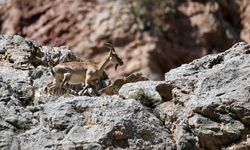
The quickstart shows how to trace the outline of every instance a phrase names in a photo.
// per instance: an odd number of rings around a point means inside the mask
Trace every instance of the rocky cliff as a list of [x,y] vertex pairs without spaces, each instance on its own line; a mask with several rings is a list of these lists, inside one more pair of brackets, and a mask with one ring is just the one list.
[[205,55],[220,52],[230,47],[238,41],[243,41],[250,42],[249,22],[250,0],[203,0],[199,1],[195,0],[139,0],[135,1],[131,0],[79,0],[75,1],[69,0],[5,0],[0,3],[0,34],[17,34],[35,40],[43,45],[59,46],[66,45],[70,47],[77,56],[84,60],[91,58],[99,59],[104,56],[106,50],[104,44],[107,40],[111,39],[117,49],[127,63],[120,71],[112,73],[111,78],[116,78],[123,75],[128,75],[139,70],[152,79],[164,79],[164,73],[171,69]]
[[140,81],[132,83],[127,83],[118,88],[112,95],[103,94],[98,97],[63,95],[49,95],[44,92],[44,88],[53,78],[48,67],[48,57],[62,61],[77,60],[70,50],[64,47],[55,47],[41,46],[32,41],[23,38],[19,36],[0,36],[0,149],[24,150],[39,149],[101,149],[147,149],[170,150],[209,149],[214,150],[218,149],[241,150],[250,148],[249,140],[250,110],[250,45],[242,42],[236,44],[231,48],[222,53],[207,56],[167,72],[164,81]]

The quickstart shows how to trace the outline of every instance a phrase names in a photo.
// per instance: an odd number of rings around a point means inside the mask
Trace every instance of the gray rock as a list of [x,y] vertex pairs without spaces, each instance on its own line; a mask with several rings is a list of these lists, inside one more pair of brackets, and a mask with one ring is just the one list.
[[57,63],[61,62],[65,62],[69,61],[78,60],[76,57],[68,48],[64,47],[51,47],[45,46],[43,47],[34,42],[30,40],[26,40],[20,36],[16,35],[11,36],[5,35],[0,35],[0,53],[6,62],[13,64],[12,66],[17,69],[33,69],[38,66],[40,65],[47,66],[52,66]]
[[[89,147],[94,147],[98,149],[114,148],[137,149],[174,149],[175,146],[168,131],[162,126],[161,122],[155,116],[150,113],[139,103],[132,99],[124,100],[121,99],[116,96],[107,96],[98,98],[84,97],[65,98],[61,97],[54,102],[45,103],[43,112],[41,112],[40,118],[41,126],[45,127],[45,129],[38,127],[36,132],[25,133],[20,136],[21,145],[21,149],[29,149],[33,147],[44,149],[44,148],[55,149],[59,147],[67,147],[76,148],[76,146]],[[24,144],[24,140],[30,141]]]
[[222,145],[227,145],[234,141],[238,140],[240,137],[242,132],[245,128],[243,124],[239,121],[231,119],[229,123],[225,122],[221,123],[216,121],[214,121],[206,117],[201,116],[196,114],[196,115],[190,118],[189,119],[189,125],[191,129],[194,133],[200,139],[199,141],[201,146],[207,147],[210,149],[218,149]]
[[130,98],[135,99],[139,101],[144,105],[150,107],[154,107],[165,101],[170,100],[172,97],[172,87],[164,83],[166,82],[162,81],[139,81],[141,82],[132,83],[128,83],[122,86],[119,91],[119,95],[120,95],[125,98]]
[[29,76],[30,72],[26,70],[14,70],[13,68],[9,67],[0,66],[0,79],[1,77],[0,86],[0,93],[1,97],[0,100],[5,102],[6,104],[11,105],[17,105],[21,106],[22,105],[26,105],[32,103],[32,101],[34,94],[34,90],[32,85],[32,81],[31,81]]
[[[49,48],[47,47],[43,48],[30,40],[26,40],[21,37],[16,35],[12,36],[1,35],[0,38],[0,106],[0,149],[20,149],[18,135],[35,127],[39,125],[39,114],[36,112],[42,110],[42,106],[40,105],[32,106],[37,98],[38,100],[38,94],[41,98],[42,88],[50,81],[51,77],[48,71],[49,69],[44,67],[38,66],[40,65],[49,66],[50,57],[56,56],[52,63],[56,62],[56,57],[60,52],[59,61],[65,61],[76,60],[76,58],[71,51],[65,48]],[[42,80],[47,82],[41,82]],[[52,55],[48,55],[48,53]]]
[[[189,64],[182,65],[181,67],[174,69],[165,74],[165,81],[174,87],[173,92],[173,102],[170,107],[166,108],[159,105],[155,110],[160,117],[171,124],[177,124],[185,129],[185,131],[198,139],[198,147],[208,149],[218,149],[233,142],[243,140],[242,135],[246,134],[245,130],[249,123],[249,104],[250,64],[249,45],[242,43],[238,43],[228,50],[219,54],[209,55],[197,60],[195,60]],[[187,127],[185,127],[179,122],[184,122],[187,122]],[[177,137],[181,137],[182,133],[176,131]],[[183,143],[179,142],[176,147],[178,147]],[[172,120],[167,119],[172,117]]]
[[15,138],[16,134],[15,136],[14,128],[12,126],[1,119],[0,122],[0,149],[3,150],[8,150],[12,148],[13,146],[13,148],[18,146],[18,144],[14,141],[16,141]]

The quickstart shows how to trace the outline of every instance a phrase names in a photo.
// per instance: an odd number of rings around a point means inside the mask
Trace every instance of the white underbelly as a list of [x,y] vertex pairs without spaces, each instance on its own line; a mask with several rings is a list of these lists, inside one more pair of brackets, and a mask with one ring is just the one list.
[[77,84],[84,83],[85,79],[85,75],[81,74],[72,74],[70,80],[67,82],[70,84]]

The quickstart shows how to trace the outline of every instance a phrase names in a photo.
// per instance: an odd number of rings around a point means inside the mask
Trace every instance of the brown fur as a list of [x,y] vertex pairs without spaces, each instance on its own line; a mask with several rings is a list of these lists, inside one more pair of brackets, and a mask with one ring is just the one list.
[[115,50],[111,44],[109,55],[108,53],[108,55],[105,60],[104,60],[99,64],[92,62],[77,62],[75,61],[71,62],[61,63],[53,67],[51,71],[55,79],[53,84],[49,85],[48,89],[47,87],[49,94],[53,89],[53,92],[55,88],[64,86],[66,83],[73,84],[80,84],[84,83],[85,85],[83,91],[91,85],[95,84],[95,81],[100,79],[100,78],[108,64],[111,62],[117,66],[123,65],[123,62],[116,53]]

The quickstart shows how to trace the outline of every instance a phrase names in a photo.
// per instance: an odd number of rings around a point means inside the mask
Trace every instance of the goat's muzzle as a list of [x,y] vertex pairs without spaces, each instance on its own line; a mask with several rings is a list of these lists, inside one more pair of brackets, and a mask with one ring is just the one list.
[[123,61],[121,60],[120,59],[119,64],[118,62],[115,66],[115,70],[117,70],[118,66],[122,66],[123,65]]

